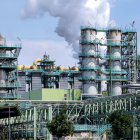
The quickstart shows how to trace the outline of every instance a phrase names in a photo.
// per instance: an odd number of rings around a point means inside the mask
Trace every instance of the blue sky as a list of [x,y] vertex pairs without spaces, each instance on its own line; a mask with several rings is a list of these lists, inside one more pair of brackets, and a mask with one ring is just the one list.
[[[23,48],[20,55],[19,62],[21,64],[27,65],[31,65],[34,59],[41,58],[44,53],[50,53],[52,57],[52,58],[57,59],[55,64],[59,65],[61,64],[66,66],[69,65],[75,65],[78,61],[73,58],[72,59],[72,54],[71,49],[67,47],[67,44],[62,37],[60,37],[55,33],[55,29],[58,23],[57,24],[58,19],[52,17],[47,14],[46,14],[42,17],[38,18],[22,19],[20,14],[25,5],[25,0],[2,0],[0,6],[0,31],[3,35],[3,36],[7,38],[7,41],[14,42],[12,41],[18,42],[17,37],[21,38],[23,44]],[[139,51],[140,53],[140,0],[115,0],[111,5],[110,20],[115,20],[116,24],[123,27],[128,26],[134,19],[135,21],[135,28],[137,29],[138,35],[138,45]],[[33,49],[33,44],[36,48]],[[65,49],[65,54],[64,52]]]
[[111,9],[111,13],[110,18],[114,20],[117,24],[119,26],[123,27],[127,26],[128,27],[132,21],[135,21],[135,27],[137,31],[138,47],[138,51],[140,54],[140,0],[116,0],[114,4]]

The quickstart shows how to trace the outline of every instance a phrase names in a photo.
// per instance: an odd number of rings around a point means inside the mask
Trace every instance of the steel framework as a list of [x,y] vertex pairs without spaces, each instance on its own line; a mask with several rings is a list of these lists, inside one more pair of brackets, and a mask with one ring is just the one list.
[[[134,107],[136,109],[135,112],[135,127],[139,128],[140,124],[139,110],[140,104],[140,93],[135,93],[137,94],[129,94],[111,97],[101,98],[94,99],[86,101],[47,101],[19,100],[12,101],[8,100],[1,100],[0,103],[1,106],[8,105],[9,107],[14,105],[18,105],[21,109],[22,115],[17,117],[13,117],[10,119],[11,137],[16,138],[34,138],[34,140],[38,138],[43,139],[51,139],[51,136],[46,127],[46,123],[53,118],[53,116],[57,113],[59,113],[60,109],[66,104],[68,108],[67,111],[69,119],[73,122],[74,126],[76,132],[87,131],[91,131],[93,134],[93,136],[101,136],[105,131],[110,130],[111,126],[109,124],[107,120],[108,116],[114,111],[119,109],[120,110],[124,110],[124,112],[133,116],[134,111]],[[1,118],[0,123],[5,125],[9,128],[9,123],[8,118],[6,119],[2,119]],[[138,128],[135,133],[136,133],[140,132]],[[137,137],[140,137],[138,134],[137,135]]]

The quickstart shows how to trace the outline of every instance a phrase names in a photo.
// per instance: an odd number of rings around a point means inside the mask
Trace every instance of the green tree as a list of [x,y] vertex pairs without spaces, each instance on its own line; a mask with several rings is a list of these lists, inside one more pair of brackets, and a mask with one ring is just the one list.
[[122,110],[117,110],[115,111],[109,116],[108,120],[109,122],[112,126],[112,133],[117,137],[121,138],[125,136],[130,134],[132,123],[132,117],[130,115],[126,114],[124,114]]
[[52,135],[58,137],[58,139],[64,136],[66,137],[67,136],[73,133],[74,130],[72,122],[68,120],[67,108],[66,105],[60,110],[61,111],[57,114],[56,114],[51,122],[47,123],[47,127],[48,129]]
[[5,126],[1,125],[0,126],[0,140],[8,140],[8,136],[7,138],[8,133],[7,128]]

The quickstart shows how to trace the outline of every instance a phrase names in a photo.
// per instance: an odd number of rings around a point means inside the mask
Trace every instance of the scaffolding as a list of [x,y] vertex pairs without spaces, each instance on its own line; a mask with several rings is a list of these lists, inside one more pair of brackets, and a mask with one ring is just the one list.
[[18,92],[17,88],[21,86],[18,80],[17,69],[17,62],[21,47],[21,44],[12,44],[11,46],[6,44],[6,40],[0,35],[0,76],[0,98],[5,99],[15,99],[19,98]]
[[[134,106],[135,108],[135,127],[139,128],[137,129],[136,134],[137,132],[137,137],[140,137],[138,134],[139,134],[139,129],[140,123],[139,125],[140,120],[139,116],[140,110],[139,111],[140,103],[140,96],[139,92],[135,94],[129,94],[117,96],[101,98],[98,98],[85,101],[42,101],[21,100],[12,100],[14,101],[6,100],[0,100],[0,105],[2,106],[6,105],[10,106],[17,105],[20,107],[22,114],[21,116],[13,117],[10,118],[11,136],[13,138],[34,138],[34,140],[38,138],[46,139],[51,136],[50,135],[46,127],[46,123],[54,117],[61,109],[64,105],[67,105],[67,111],[69,120],[71,120],[74,124],[75,133],[76,132],[80,132],[82,131],[87,132],[85,131],[90,132],[89,131],[93,133],[93,136],[100,136],[105,132],[109,130],[111,130],[111,126],[108,122],[107,120],[108,116],[116,110],[124,110],[124,113],[129,114],[133,116],[134,110]],[[0,119],[0,123],[8,127],[9,127],[9,123],[8,118]]]

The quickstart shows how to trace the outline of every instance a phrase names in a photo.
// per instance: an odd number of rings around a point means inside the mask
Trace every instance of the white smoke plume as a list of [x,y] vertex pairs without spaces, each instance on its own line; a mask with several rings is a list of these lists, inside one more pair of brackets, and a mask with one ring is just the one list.
[[79,49],[80,30],[80,26],[83,25],[89,25],[101,27],[105,27],[108,25],[110,14],[110,7],[109,0],[26,0],[26,4],[24,9],[21,12],[22,19],[23,18],[34,18],[43,16],[46,12],[50,14],[52,16],[56,18],[58,18],[58,24],[55,30],[56,33],[67,41],[68,45],[69,46],[73,48],[73,56],[76,57],[78,53]]

